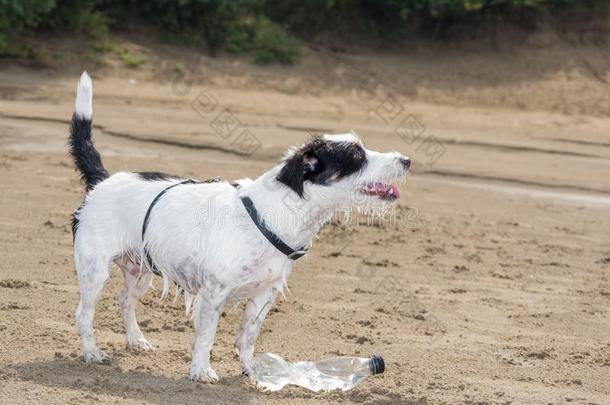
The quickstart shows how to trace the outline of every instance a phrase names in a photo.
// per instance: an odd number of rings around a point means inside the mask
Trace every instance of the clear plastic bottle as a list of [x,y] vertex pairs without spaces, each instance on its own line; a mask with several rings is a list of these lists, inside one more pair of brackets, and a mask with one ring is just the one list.
[[373,356],[369,358],[347,357],[339,357],[316,362],[305,362],[289,363],[279,356],[271,353],[255,354],[249,377],[258,386],[271,391],[279,390],[288,384],[298,385],[316,392],[338,389],[345,391],[355,387],[367,376],[383,373],[385,369],[385,365],[382,356]]

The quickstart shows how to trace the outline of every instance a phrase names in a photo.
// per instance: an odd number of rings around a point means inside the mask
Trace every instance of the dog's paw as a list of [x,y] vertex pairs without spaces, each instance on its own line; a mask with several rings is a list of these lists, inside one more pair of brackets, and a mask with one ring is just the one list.
[[252,357],[250,356],[249,358],[245,359],[242,358],[240,362],[241,371],[241,375],[244,376],[248,376],[251,374],[252,368]]
[[244,355],[243,351],[240,356],[240,364],[241,372],[242,376],[249,376],[251,373],[253,365],[253,357],[250,353],[250,355]]
[[140,337],[140,338],[132,340],[127,342],[127,346],[129,350],[136,351],[154,351],[157,349],[143,337]]
[[195,381],[207,383],[215,383],[218,381],[218,377],[215,371],[211,367],[203,368],[198,368],[192,367],[190,371],[189,376],[191,381]]
[[96,348],[96,349],[83,353],[83,361],[88,364],[92,363],[101,364],[109,364],[111,360],[110,356],[101,350]]
[[245,377],[249,377],[251,373],[251,368],[249,367],[241,366],[241,375]]

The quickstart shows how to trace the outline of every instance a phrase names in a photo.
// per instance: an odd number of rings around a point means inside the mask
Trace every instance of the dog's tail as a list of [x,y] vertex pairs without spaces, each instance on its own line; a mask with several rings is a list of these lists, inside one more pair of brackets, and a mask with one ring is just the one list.
[[87,72],[83,72],[78,83],[75,104],[75,110],[71,120],[69,144],[70,148],[70,153],[75,163],[76,168],[80,173],[81,179],[85,182],[87,191],[93,189],[95,185],[109,177],[107,170],[104,167],[99,153],[95,147],[91,136],[92,124],[92,82]]

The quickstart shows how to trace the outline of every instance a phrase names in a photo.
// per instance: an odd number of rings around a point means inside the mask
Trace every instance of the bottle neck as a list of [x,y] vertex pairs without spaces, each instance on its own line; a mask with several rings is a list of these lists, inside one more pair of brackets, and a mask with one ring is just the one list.
[[369,368],[371,372],[372,375],[380,374],[384,372],[385,370],[385,363],[382,357],[378,355],[374,355],[370,357],[369,362]]

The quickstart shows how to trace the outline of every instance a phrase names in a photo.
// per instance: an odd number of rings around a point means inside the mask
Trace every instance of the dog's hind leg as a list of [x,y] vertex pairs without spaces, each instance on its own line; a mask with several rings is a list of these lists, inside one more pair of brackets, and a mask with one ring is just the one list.
[[119,302],[123,315],[126,332],[127,346],[131,349],[154,350],[154,346],[149,343],[143,335],[138,325],[135,312],[138,299],[146,292],[151,285],[153,274],[147,270],[141,270],[139,265],[135,263],[126,256],[123,256],[117,263],[123,272],[124,278],[124,286],[119,295]]
[[80,300],[76,312],[76,323],[80,332],[83,350],[83,358],[86,363],[101,363],[110,361],[110,357],[96,346],[93,325],[96,304],[99,300],[109,274],[111,259],[105,260],[97,256],[81,254],[75,245],[75,262],[80,290]]

